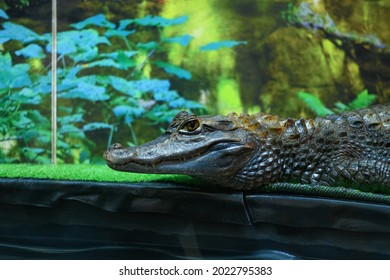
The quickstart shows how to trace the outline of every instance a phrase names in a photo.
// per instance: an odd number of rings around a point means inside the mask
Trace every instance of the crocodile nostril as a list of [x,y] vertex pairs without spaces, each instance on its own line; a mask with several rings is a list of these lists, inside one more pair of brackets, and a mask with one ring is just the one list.
[[116,144],[112,144],[109,149],[112,150],[119,149],[123,149],[123,146],[119,143],[114,143]]

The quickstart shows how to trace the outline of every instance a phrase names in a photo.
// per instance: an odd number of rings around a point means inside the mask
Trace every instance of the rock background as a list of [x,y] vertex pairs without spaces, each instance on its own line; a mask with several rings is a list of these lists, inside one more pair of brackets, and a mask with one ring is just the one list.
[[[235,65],[225,76],[234,77],[238,85],[243,111],[249,111],[256,104],[262,111],[276,113],[284,116],[313,115],[298,98],[296,93],[302,90],[316,95],[330,108],[338,101],[347,103],[354,99],[358,93],[365,89],[378,96],[377,102],[384,103],[390,101],[390,88],[389,77],[390,57],[388,53],[390,42],[390,1],[339,1],[333,0],[314,1],[295,1],[294,7],[303,2],[307,2],[316,13],[329,16],[340,31],[364,36],[370,34],[379,38],[386,46],[386,51],[371,50],[369,46],[351,46],[348,52],[327,38],[314,31],[290,25],[279,15],[288,8],[289,1],[272,1],[246,0],[244,1],[210,1],[219,12],[214,14],[214,22],[219,22],[220,32],[235,40],[245,40],[249,44],[235,48]],[[221,77],[209,72],[200,64],[192,68],[195,73],[209,73],[201,78],[212,85]],[[208,104],[211,109],[215,107],[212,97]],[[224,102],[216,99],[216,103]],[[203,12],[199,10],[192,13]]]

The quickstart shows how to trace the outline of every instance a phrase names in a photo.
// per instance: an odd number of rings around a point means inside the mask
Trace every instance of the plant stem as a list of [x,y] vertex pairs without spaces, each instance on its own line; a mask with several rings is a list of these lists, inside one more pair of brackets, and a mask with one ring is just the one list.
[[156,50],[157,49],[154,49],[150,51],[147,56],[142,62],[142,63],[139,64],[127,78],[132,77],[136,74],[135,73],[139,71],[144,66],[146,62],[153,54]]
[[138,145],[137,139],[133,128],[131,123],[128,123],[129,129],[130,127],[131,134],[133,141],[134,144],[137,145]]

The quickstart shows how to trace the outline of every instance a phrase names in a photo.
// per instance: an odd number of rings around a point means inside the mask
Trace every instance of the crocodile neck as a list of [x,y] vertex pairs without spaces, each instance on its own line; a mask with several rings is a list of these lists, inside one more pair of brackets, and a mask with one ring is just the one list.
[[289,129],[284,130],[280,135],[266,138],[260,140],[257,151],[244,167],[235,177],[236,184],[246,186],[251,189],[277,182],[286,183],[294,183],[329,186],[344,186],[356,189],[367,190],[373,190],[384,193],[390,193],[390,106],[377,106],[372,108],[336,115],[331,115],[313,120],[301,120],[290,122]]

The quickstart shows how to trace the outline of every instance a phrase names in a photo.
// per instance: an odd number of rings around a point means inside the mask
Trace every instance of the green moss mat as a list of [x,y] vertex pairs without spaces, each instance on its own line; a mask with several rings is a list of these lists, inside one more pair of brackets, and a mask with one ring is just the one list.
[[85,164],[75,165],[71,164],[49,165],[14,164],[0,164],[0,178],[29,178],[42,179],[65,180],[99,181],[120,182],[147,182],[164,181],[180,183],[188,183],[192,181],[190,177],[182,175],[141,174],[115,171],[104,165],[89,165]]

